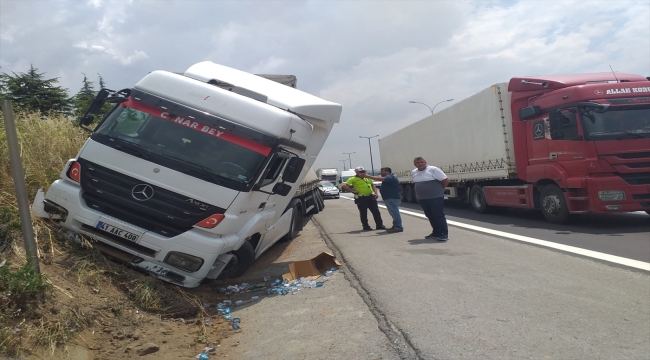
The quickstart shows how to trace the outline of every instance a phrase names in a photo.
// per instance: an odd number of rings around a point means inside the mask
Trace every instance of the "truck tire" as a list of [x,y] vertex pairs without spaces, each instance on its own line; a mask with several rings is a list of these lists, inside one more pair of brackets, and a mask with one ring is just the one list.
[[406,201],[411,203],[415,203],[416,201],[415,193],[413,185],[409,184],[408,184],[404,186],[405,199]]
[[564,193],[560,187],[554,184],[544,186],[540,193],[540,204],[543,215],[548,221],[557,224],[561,224],[568,223],[572,218],[568,210],[566,199]]
[[297,237],[302,229],[303,223],[303,218],[302,209],[299,205],[294,205],[293,209],[292,214],[289,232],[277,242],[287,242],[292,240]]
[[325,206],[325,204],[322,192],[318,189],[314,191],[317,195],[317,203],[318,211],[320,212],[324,210]]
[[407,185],[401,185],[398,187],[400,196],[401,202],[406,202],[405,191],[405,186]]
[[490,213],[494,212],[494,207],[488,205],[487,202],[485,193],[483,187],[479,185],[474,185],[471,189],[469,199],[469,203],[472,208],[475,212],[483,214]]
[[243,275],[250,267],[253,263],[255,259],[255,252],[251,244],[247,240],[238,250],[232,251],[233,257],[220,274],[216,279],[228,279],[237,278]]

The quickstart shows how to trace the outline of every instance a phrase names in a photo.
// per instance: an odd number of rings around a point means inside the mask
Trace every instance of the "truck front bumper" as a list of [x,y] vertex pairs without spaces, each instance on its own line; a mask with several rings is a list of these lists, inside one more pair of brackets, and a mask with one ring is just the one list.
[[[163,280],[190,288],[198,286],[206,276],[216,277],[229,261],[232,255],[221,253],[241,241],[237,235],[217,236],[195,229],[183,233],[177,236],[168,238],[116,218],[110,217],[87,206],[81,196],[82,190],[77,184],[64,180],[58,180],[53,183],[45,196],[46,210],[55,208],[60,212],[66,212],[58,224],[67,229],[94,239],[100,242],[99,249],[111,255],[129,263]],[[171,253],[187,255],[204,260],[199,268],[193,271],[189,271],[169,264],[165,261]],[[129,241],[97,228],[100,221],[109,223],[114,227],[138,236],[137,241]]]
[[[650,184],[641,184],[635,185],[629,184],[621,178],[616,176],[595,178],[587,178],[586,183],[587,183],[588,195],[591,206],[592,213],[610,213],[621,212],[650,211]],[[610,192],[613,191],[625,193],[625,199],[620,200],[604,201],[599,195],[600,192]]]

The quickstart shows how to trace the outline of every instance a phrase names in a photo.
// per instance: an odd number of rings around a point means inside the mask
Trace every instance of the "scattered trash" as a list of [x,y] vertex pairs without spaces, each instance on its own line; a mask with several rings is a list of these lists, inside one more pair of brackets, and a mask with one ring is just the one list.
[[243,301],[241,300],[239,300],[235,302],[236,307],[237,306],[241,306],[243,303]]
[[253,301],[255,301],[259,299],[259,296],[252,296],[251,299]]
[[210,358],[210,355],[206,352],[204,351],[196,356],[197,359],[202,360],[206,360]]
[[232,325],[232,329],[235,330],[239,330],[240,328],[240,327],[237,323],[233,323]]
[[213,323],[211,318],[206,318],[205,321],[204,320],[206,326],[212,326]]
[[208,353],[210,353],[216,351],[215,347],[211,345],[208,346],[203,349],[203,352]]
[[240,318],[233,318],[232,321],[233,323],[238,324],[242,321],[241,320]]
[[229,320],[232,316],[232,314],[231,313],[227,313],[224,315],[224,319]]

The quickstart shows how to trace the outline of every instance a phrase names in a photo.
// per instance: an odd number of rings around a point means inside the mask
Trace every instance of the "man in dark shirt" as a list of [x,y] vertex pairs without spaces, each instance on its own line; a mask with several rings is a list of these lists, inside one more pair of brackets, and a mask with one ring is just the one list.
[[393,220],[393,226],[386,231],[390,232],[403,232],[403,226],[399,210],[399,206],[401,202],[401,197],[399,191],[399,180],[392,172],[391,168],[387,167],[380,168],[380,176],[372,176],[365,174],[362,175],[363,177],[382,182],[382,186],[380,188],[380,192],[383,200]]

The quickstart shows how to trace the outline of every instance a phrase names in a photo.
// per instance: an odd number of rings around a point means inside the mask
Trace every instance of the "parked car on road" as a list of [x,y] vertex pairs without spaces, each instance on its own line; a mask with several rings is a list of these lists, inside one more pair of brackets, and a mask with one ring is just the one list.
[[333,198],[337,199],[340,197],[340,193],[338,188],[335,185],[328,181],[321,181],[319,186],[322,192],[324,200],[325,199],[329,198]]

